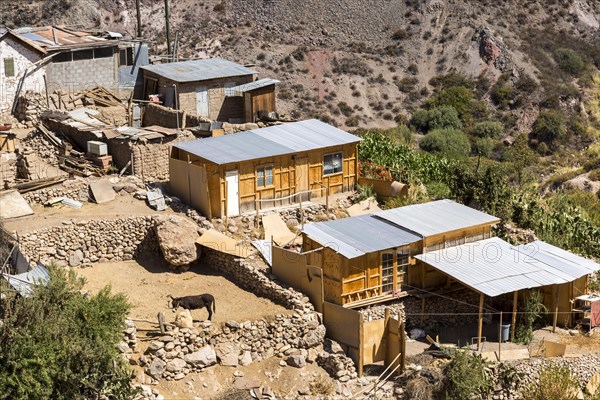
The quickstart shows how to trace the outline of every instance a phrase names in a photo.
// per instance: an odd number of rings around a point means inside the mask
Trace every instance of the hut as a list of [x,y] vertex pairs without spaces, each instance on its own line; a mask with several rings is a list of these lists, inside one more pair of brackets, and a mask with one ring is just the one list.
[[337,193],[353,191],[356,183],[357,173],[357,144],[362,139],[317,120],[307,120],[203,139],[172,145],[169,168],[171,192],[209,218],[216,217],[235,216],[244,213],[289,205],[302,200],[309,200]]

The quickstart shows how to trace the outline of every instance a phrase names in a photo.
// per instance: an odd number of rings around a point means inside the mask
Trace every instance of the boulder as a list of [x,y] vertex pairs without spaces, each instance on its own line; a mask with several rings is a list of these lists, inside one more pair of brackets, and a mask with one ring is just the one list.
[[296,368],[303,368],[306,364],[306,360],[304,356],[302,355],[293,355],[289,357],[288,357],[286,361],[288,365],[289,365]]
[[217,356],[220,361],[221,365],[226,366],[238,366],[238,357],[241,351],[240,347],[231,342],[223,342],[225,343],[220,343],[215,346],[215,351]]
[[155,379],[159,380],[162,376],[164,374],[165,370],[166,363],[161,359],[157,357],[158,358],[154,358],[147,370],[148,375],[149,375]]
[[192,353],[184,355],[184,360],[193,366],[200,367],[207,367],[216,364],[217,360],[215,351],[209,344]]
[[177,312],[174,324],[178,327],[181,328],[188,328],[190,329],[194,327],[193,323],[193,319],[191,314],[189,310],[186,309],[182,309]]
[[166,370],[169,372],[178,373],[186,367],[187,363],[183,359],[179,358],[175,358],[166,363]]
[[170,264],[177,267],[185,266],[197,260],[201,254],[196,244],[198,236],[198,227],[194,222],[187,218],[180,216],[170,215],[158,218],[155,229],[160,248],[166,261]]

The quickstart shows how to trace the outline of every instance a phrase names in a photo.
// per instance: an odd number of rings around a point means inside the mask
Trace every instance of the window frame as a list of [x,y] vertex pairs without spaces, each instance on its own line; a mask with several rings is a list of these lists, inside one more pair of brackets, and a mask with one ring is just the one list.
[[[14,57],[4,57],[3,59],[3,63],[4,77],[9,78],[13,78],[17,76],[17,73],[15,59]],[[12,71],[12,74],[10,75],[6,72],[10,69],[8,68],[7,67],[10,61],[11,66],[10,70]]]
[[[330,176],[343,173],[343,166],[344,160],[343,151],[339,151],[337,152],[329,153],[323,155],[323,176]],[[335,167],[333,172],[326,172],[326,158],[328,157],[332,157],[331,163],[332,162],[333,164],[334,158],[334,157],[338,155],[339,155],[340,161],[339,170],[335,170]]]
[[[380,256],[381,268],[381,293],[384,294],[394,290],[395,259],[395,255],[393,251],[383,251]],[[389,259],[385,256],[392,256]]]
[[[274,165],[272,164],[265,164],[257,167],[256,170],[256,185],[257,189],[262,189],[269,188],[274,186],[274,173],[273,175]],[[262,184],[259,183],[262,178]],[[266,173],[270,170],[270,174]],[[270,177],[270,183],[268,182]],[[262,174],[259,173],[262,172]]]

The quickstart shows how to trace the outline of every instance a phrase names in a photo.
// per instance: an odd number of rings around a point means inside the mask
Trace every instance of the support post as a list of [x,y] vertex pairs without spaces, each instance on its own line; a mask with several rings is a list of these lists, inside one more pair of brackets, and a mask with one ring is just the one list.
[[326,196],[326,211],[329,211],[329,204],[330,186],[330,180],[328,179],[327,178]]
[[259,224],[259,205],[260,203],[258,199],[256,199],[255,202],[256,215],[255,222],[255,227],[258,228]]
[[422,297],[421,302],[421,308],[420,323],[422,329],[424,321],[425,305],[425,297]]
[[405,367],[406,345],[405,326],[405,322],[401,321],[399,329],[400,343],[400,362],[399,375],[403,373],[405,371]]
[[556,287],[554,291],[554,300],[553,298],[554,308],[553,325],[552,332],[554,333],[556,330],[557,322],[558,318],[559,300],[560,289],[560,285],[556,285]]
[[500,311],[500,315],[498,331],[498,361],[501,361],[501,353],[502,335],[502,329],[503,315],[502,311]]
[[225,226],[228,227],[228,183],[226,179],[225,182],[224,192],[225,202]]
[[302,206],[302,196],[300,196],[299,206],[299,210],[301,221],[301,226],[303,230],[304,228],[304,216]]
[[140,5],[140,0],[136,0],[136,6],[137,26],[137,36],[138,38],[142,38],[141,16]]
[[513,308],[511,324],[511,334],[510,338],[511,342],[514,342],[515,331],[516,325],[517,310],[518,296],[518,291],[515,291],[513,297]]
[[171,55],[172,49],[171,51],[170,30],[170,23],[169,18],[170,20],[169,7],[168,0],[164,0],[165,12],[166,33],[167,51],[167,58]]
[[478,320],[478,328],[477,347],[477,351],[480,351],[481,347],[482,332],[483,322],[483,314],[484,296],[482,292],[480,295],[479,311]]
[[166,333],[165,326],[165,321],[164,314],[161,312],[159,312],[157,316],[158,320],[158,322],[161,334],[165,334]]

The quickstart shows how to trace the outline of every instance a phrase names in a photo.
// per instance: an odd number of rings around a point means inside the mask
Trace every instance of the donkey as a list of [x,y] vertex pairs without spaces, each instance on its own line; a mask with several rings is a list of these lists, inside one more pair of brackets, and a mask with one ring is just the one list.
[[179,307],[190,310],[206,308],[208,312],[208,320],[211,321],[213,312],[217,313],[216,312],[216,303],[213,295],[206,293],[205,294],[189,296],[178,297],[174,297],[170,295],[166,296],[171,299],[171,308],[175,309]]

